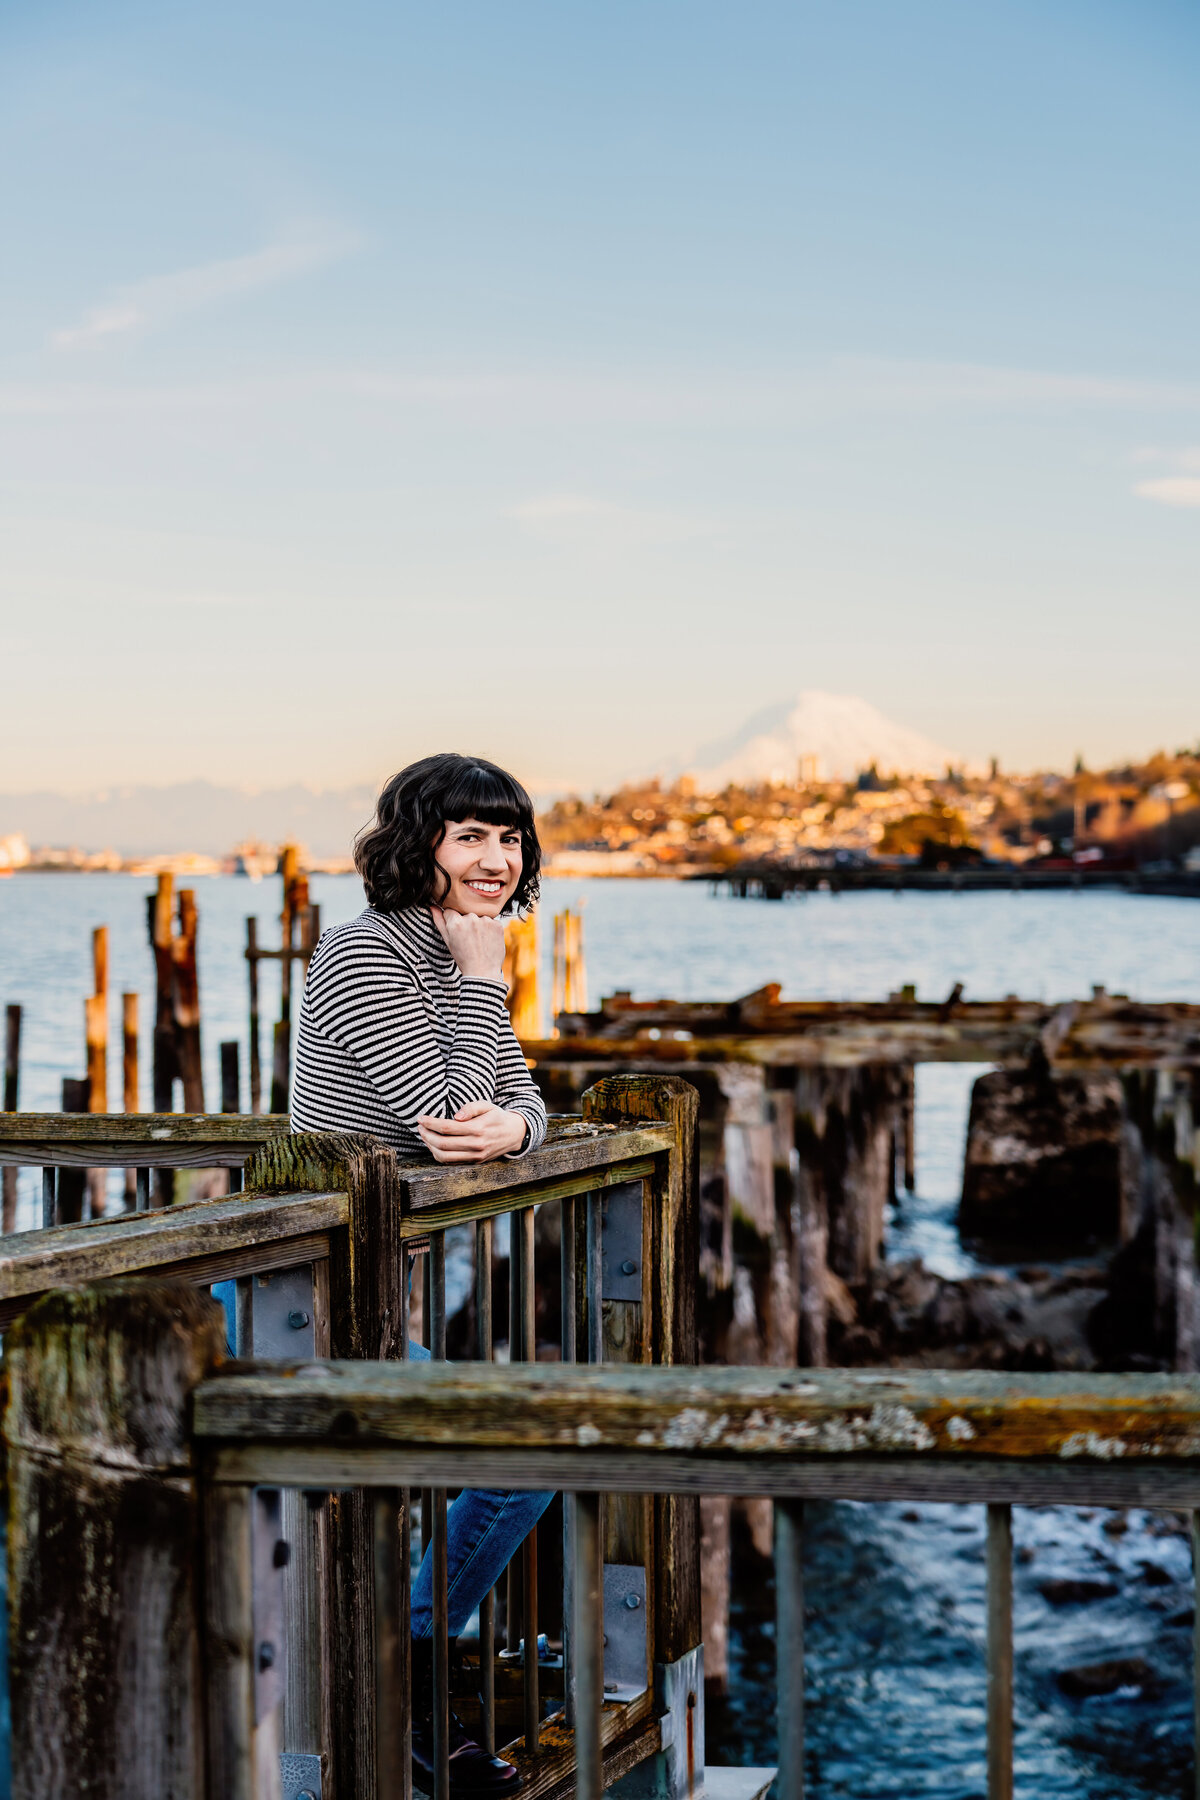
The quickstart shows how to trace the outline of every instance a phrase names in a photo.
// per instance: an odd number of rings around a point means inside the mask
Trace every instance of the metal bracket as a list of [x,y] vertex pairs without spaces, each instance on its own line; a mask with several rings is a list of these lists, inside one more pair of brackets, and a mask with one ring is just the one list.
[[311,1264],[249,1277],[251,1301],[250,1346],[248,1350],[239,1349],[240,1354],[263,1360],[312,1360],[315,1356],[315,1338],[313,1320],[313,1281]]
[[294,1754],[284,1753],[280,1755],[281,1800],[322,1800],[323,1760],[319,1754]]
[[604,1564],[603,1575],[604,1688],[606,1699],[629,1701],[645,1691],[648,1685],[646,1579],[645,1568],[641,1565]]
[[642,1273],[643,1247],[643,1181],[637,1180],[618,1184],[602,1192],[602,1252],[601,1299],[640,1302],[643,1296]]
[[256,1724],[260,1724],[283,1699],[285,1646],[284,1617],[284,1570],[291,1551],[282,1534],[282,1495],[279,1489],[257,1488],[253,1495],[251,1543],[252,1579],[253,1660]]
[[704,1669],[702,1644],[672,1663],[655,1665],[656,1705],[661,1735],[661,1750],[629,1770],[609,1791],[611,1800],[699,1800],[705,1785]]

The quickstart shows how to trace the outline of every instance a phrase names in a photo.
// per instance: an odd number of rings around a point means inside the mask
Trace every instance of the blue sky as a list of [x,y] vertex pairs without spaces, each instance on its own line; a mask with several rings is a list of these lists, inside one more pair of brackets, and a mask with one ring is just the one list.
[[860,694],[930,737],[1013,766],[1116,757],[1200,738],[1200,293],[1200,9],[1179,0],[806,4],[406,4],[12,5],[0,3],[0,482],[1,790],[209,777],[256,784],[368,780],[433,747],[471,748],[510,762],[538,788],[599,783],[668,762],[803,686]]

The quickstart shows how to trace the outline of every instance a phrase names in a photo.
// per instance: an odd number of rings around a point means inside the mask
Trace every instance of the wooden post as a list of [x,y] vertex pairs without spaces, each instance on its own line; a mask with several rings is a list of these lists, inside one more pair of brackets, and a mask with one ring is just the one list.
[[[127,1113],[139,1112],[138,995],[126,991],[122,996],[122,1036],[123,1110]],[[127,1206],[132,1207],[136,1204],[136,1170],[129,1167],[125,1172],[124,1190]]]
[[172,945],[175,968],[175,1033],[180,1074],[184,1091],[184,1111],[201,1113],[205,1111],[201,1054],[200,1009],[197,962],[198,915],[193,890],[181,890],[179,894],[179,915],[180,931]]
[[249,1069],[251,1113],[257,1116],[261,1113],[261,1060],[259,1026],[257,919],[249,916],[246,920],[246,956],[248,967],[249,995]]
[[[675,1142],[670,1155],[656,1159],[656,1173],[648,1184],[649,1242],[648,1268],[653,1271],[649,1333],[651,1360],[656,1364],[695,1364],[697,1356],[696,1297],[699,1275],[698,1143],[698,1094],[678,1076],[619,1075],[603,1078],[582,1095],[583,1117],[596,1122],[623,1124],[640,1119],[663,1121],[672,1127]],[[656,1664],[674,1664],[701,1644],[698,1505],[695,1496],[671,1495],[654,1498],[654,1587],[652,1637]]]
[[[21,1007],[17,1004],[9,1004],[6,1009],[5,1052],[3,1100],[3,1111],[14,1112],[18,1109],[21,1020]],[[6,1233],[16,1230],[18,1191],[18,1169],[14,1166],[5,1166],[3,1171],[2,1202],[2,1230]]]
[[189,1392],[224,1355],[225,1325],[219,1306],[196,1287],[139,1281],[54,1293],[35,1304],[6,1337],[7,1402],[4,1425],[10,1490],[9,1587],[14,1800],[59,1800],[68,1795],[113,1800],[198,1800],[204,1785],[203,1697],[200,1671],[197,1563],[201,1513],[189,1442]]
[[123,1110],[127,1113],[139,1112],[139,1047],[138,1014],[139,999],[136,993],[127,992],[122,995],[123,1060]]
[[220,1048],[221,1091],[221,1112],[238,1114],[240,1095],[239,1046],[237,1040],[221,1041]]
[[179,1073],[175,1028],[175,967],[172,944],[173,877],[165,872],[158,876],[156,893],[148,902],[150,941],[154,952],[156,977],[156,1002],[153,1047],[153,1111],[170,1112],[174,1107],[173,1087]]
[[[346,1191],[350,1200],[349,1231],[335,1235],[330,1262],[330,1356],[341,1359],[403,1360],[407,1257],[400,1235],[401,1191],[395,1155],[371,1138],[337,1134],[304,1133],[278,1137],[262,1147],[245,1169],[246,1190],[251,1192]],[[322,1638],[331,1658],[332,1788],[339,1796],[373,1794],[376,1770],[374,1581],[375,1530],[372,1504],[361,1489],[335,1494],[330,1502],[332,1552],[328,1560],[329,1584],[322,1601],[333,1623]]]
[[524,918],[515,918],[507,923],[504,974],[509,984],[507,1003],[514,1032],[519,1040],[534,1040],[541,1037],[542,1031],[538,984],[538,939],[536,914],[532,913]]
[[557,1018],[565,1008],[565,927],[563,914],[556,914],[554,918],[553,933],[551,1023],[552,1035],[558,1036]]
[[[88,1173],[84,1169],[64,1166],[58,1170],[57,1209],[56,1223],[64,1224],[81,1222],[85,1218],[84,1198]],[[62,1112],[67,1113],[87,1113],[89,1085],[86,1079],[64,1078],[62,1082]]]

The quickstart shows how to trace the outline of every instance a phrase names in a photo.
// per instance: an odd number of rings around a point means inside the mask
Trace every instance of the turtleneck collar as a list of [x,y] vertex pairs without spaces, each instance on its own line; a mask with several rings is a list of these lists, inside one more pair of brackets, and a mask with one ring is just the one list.
[[396,931],[406,944],[426,961],[447,972],[455,966],[453,957],[433,922],[430,908],[426,906],[412,906],[381,915]]

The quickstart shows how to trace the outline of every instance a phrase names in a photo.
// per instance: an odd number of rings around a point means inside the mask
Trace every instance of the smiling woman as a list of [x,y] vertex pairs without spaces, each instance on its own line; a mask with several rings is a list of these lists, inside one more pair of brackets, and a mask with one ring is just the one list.
[[[370,904],[359,917],[323,934],[309,966],[299,1028],[292,1130],[364,1131],[402,1150],[428,1149],[438,1162],[475,1162],[521,1155],[544,1138],[547,1110],[526,1068],[505,1007],[503,914],[537,902],[540,852],[529,795],[513,778],[491,763],[445,753],[415,763],[388,781],[378,800],[376,820],[356,844],[356,861]],[[455,1499],[447,1520],[449,1635],[456,1637],[551,1500],[548,1493],[469,1490]],[[412,1595],[414,1694],[412,1750],[417,1783],[433,1794],[431,1553],[426,1553]],[[483,1799],[516,1792],[517,1769],[471,1740],[451,1716],[450,1793]],[[429,1352],[410,1344],[409,1355],[420,1361]]]
[[379,799],[376,820],[356,845],[356,860],[370,904],[359,917],[323,935],[309,966],[298,1037],[292,1129],[367,1130],[400,1150],[428,1149],[438,1162],[471,1162],[520,1154],[545,1136],[545,1107],[526,1069],[505,1006],[503,914],[537,900],[540,853],[530,799],[518,782],[490,763],[445,753],[411,765],[387,783]]

